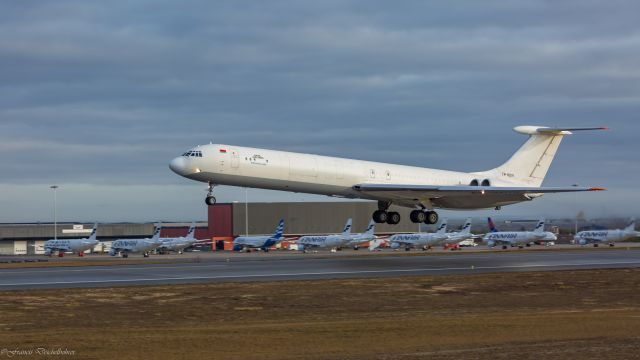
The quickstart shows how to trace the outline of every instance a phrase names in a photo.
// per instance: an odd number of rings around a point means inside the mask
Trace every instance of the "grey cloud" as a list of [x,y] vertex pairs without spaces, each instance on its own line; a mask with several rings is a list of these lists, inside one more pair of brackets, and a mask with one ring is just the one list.
[[[173,2],[169,1],[113,2],[69,1],[34,1],[4,4],[0,19],[0,155],[3,167],[0,184],[46,184],[52,180],[101,186],[130,185],[198,187],[168,171],[166,162],[193,145],[208,141],[459,170],[480,170],[499,165],[525,140],[510,129],[524,123],[556,126],[610,125],[613,131],[600,134],[580,134],[565,141],[549,175],[548,184],[591,183],[626,189],[634,189],[638,162],[635,135],[639,132],[640,86],[637,64],[640,59],[640,32],[636,18],[640,5],[632,1],[565,1],[404,2],[344,1],[301,2],[209,1]],[[611,196],[629,209],[633,201]],[[632,172],[629,176],[615,177],[610,174]]]

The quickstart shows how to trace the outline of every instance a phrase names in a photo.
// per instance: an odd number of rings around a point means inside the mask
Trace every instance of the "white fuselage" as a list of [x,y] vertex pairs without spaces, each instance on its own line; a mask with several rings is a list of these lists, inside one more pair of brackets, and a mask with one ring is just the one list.
[[242,248],[267,248],[273,246],[282,240],[271,236],[241,236],[234,239],[233,243],[234,249],[239,250]]
[[402,246],[411,246],[415,247],[424,246],[432,246],[442,242],[447,239],[447,235],[443,233],[415,233],[411,234],[395,234],[389,238],[389,242],[392,248]]
[[[446,185],[467,185],[473,180],[478,178],[478,173],[467,173],[408,166],[307,154],[216,144],[197,146],[193,151],[197,151],[200,156],[183,156],[176,158],[171,162],[170,167],[174,172],[191,179],[215,184],[267,189],[351,198],[378,199],[353,189],[353,185],[366,183],[387,184]],[[519,201],[510,201],[487,204],[480,199],[477,203],[468,199],[462,203],[440,204],[442,208],[474,209],[510,204]],[[515,185],[500,179],[491,179],[493,186],[510,186]]]
[[376,239],[376,237],[374,234],[362,233],[360,234],[352,234],[350,235],[350,239],[347,244],[349,246],[356,246],[363,243],[372,241]]
[[583,245],[589,243],[610,243],[619,242],[636,238],[640,236],[640,233],[632,230],[631,231],[618,229],[619,230],[596,230],[582,231],[576,234],[574,240],[579,244]]
[[491,248],[497,244],[515,246],[525,245],[537,241],[556,241],[557,237],[551,232],[540,231],[536,232],[532,231],[522,231],[518,232],[494,232],[486,234],[483,239]]
[[349,235],[336,234],[332,235],[312,235],[304,236],[300,237],[297,241],[298,246],[302,245],[302,250],[309,247],[320,248],[339,248],[347,245],[352,240]]
[[49,255],[50,254],[55,251],[68,252],[78,253],[83,252],[92,248],[96,246],[99,242],[97,239],[83,239],[51,240],[46,241],[44,244],[45,254]]
[[135,253],[146,253],[160,246],[163,242],[159,239],[120,239],[112,242],[111,247],[111,255],[116,255],[114,254],[118,252]]
[[443,243],[448,244],[455,244],[466,240],[473,239],[474,235],[468,232],[455,232],[453,233],[449,233],[447,238],[443,241]]
[[181,251],[188,247],[192,246],[194,244],[198,241],[194,238],[186,237],[179,237],[175,238],[161,238],[161,245],[157,248],[169,251]]

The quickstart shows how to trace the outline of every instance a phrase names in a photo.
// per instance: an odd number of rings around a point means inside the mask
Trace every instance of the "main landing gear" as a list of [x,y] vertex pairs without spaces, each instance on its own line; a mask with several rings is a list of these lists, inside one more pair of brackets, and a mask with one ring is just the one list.
[[213,189],[215,185],[210,182],[208,184],[208,190],[207,195],[205,199],[205,203],[209,206],[212,206],[216,204],[216,199],[213,195]]
[[[388,211],[391,204],[390,202],[378,201],[378,210],[375,211],[372,216],[375,223],[386,223],[392,225],[398,224],[401,219],[399,212]],[[410,214],[410,218],[413,223],[435,224],[438,222],[439,218],[438,214],[434,211],[414,210]]]

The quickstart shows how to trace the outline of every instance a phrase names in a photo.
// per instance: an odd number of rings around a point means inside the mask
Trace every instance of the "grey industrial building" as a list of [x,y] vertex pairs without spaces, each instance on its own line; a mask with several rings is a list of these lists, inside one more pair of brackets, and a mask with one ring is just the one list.
[[[335,233],[341,231],[347,218],[353,218],[353,232],[364,231],[376,206],[375,202],[357,202],[317,202],[257,203],[236,203],[218,204],[208,207],[208,221],[199,222],[196,238],[228,238],[244,234],[248,223],[248,234],[272,234],[277,223],[280,219],[285,219],[285,235]],[[54,238],[54,223],[13,223],[0,225],[0,254],[7,255],[37,254],[43,252],[42,245],[45,240]],[[97,234],[99,240],[108,242],[120,238],[142,238],[150,236],[153,232],[153,222],[147,223],[100,223]],[[57,226],[57,239],[81,238],[88,236],[93,225],[89,223],[59,222]],[[185,235],[191,219],[184,219],[184,222],[167,221],[163,223],[162,237]],[[394,226],[380,223],[376,228],[376,233],[403,232],[417,231],[418,225],[406,221]],[[408,219],[410,209],[397,208],[404,219]]]

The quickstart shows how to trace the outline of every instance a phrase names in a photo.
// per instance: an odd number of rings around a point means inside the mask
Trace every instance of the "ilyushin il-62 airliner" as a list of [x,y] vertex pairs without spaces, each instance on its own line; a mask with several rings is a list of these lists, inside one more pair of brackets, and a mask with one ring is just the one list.
[[433,224],[438,223],[438,215],[433,209],[499,209],[503,206],[532,200],[548,193],[599,191],[603,188],[570,186],[564,187],[545,187],[541,186],[563,137],[575,131],[592,130],[603,130],[607,128],[553,128],[538,126],[518,126],[513,129],[518,133],[529,135],[529,139],[504,164],[491,170],[467,173],[385,163],[219,144],[197,146],[171,161],[169,166],[175,173],[190,179],[208,183],[209,189],[205,202],[209,205],[216,204],[213,189],[215,185],[225,185],[325,195],[344,198],[378,200],[378,209],[371,215],[376,223],[398,224],[400,220],[400,213],[388,210],[391,204],[415,209],[410,214],[411,222]]

